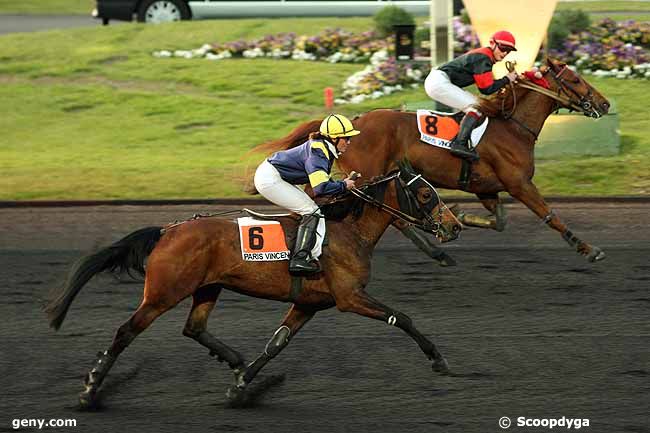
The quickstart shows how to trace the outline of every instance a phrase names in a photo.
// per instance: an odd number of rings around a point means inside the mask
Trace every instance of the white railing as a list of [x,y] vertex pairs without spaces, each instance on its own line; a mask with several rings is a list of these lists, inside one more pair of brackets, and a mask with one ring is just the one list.
[[203,1],[189,1],[194,19],[209,18],[248,17],[280,17],[295,16],[299,17],[318,16],[368,16],[372,15],[384,7],[393,4],[415,15],[429,15],[430,0],[397,0],[351,1],[339,0],[313,1],[291,0],[239,1],[201,0]]

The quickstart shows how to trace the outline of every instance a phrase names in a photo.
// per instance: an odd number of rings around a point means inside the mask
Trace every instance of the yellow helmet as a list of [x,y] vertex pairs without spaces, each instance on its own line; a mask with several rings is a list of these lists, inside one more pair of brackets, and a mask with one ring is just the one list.
[[351,137],[360,134],[360,131],[354,129],[354,127],[349,119],[342,115],[338,114],[331,114],[322,121],[320,128],[320,133],[330,138]]

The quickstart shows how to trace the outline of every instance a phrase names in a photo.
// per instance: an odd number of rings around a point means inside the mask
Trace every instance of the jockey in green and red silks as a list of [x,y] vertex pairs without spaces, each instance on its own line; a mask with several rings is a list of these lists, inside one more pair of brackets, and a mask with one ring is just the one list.
[[437,101],[457,110],[465,112],[465,116],[461,122],[459,133],[453,141],[450,150],[452,154],[465,158],[471,161],[477,161],[479,157],[475,150],[469,146],[469,139],[471,132],[480,122],[482,115],[474,106],[478,101],[474,95],[462,89],[472,84],[476,84],[480,92],[485,95],[494,93],[502,88],[507,84],[517,79],[517,73],[513,72],[495,81],[492,69],[494,63],[503,60],[510,51],[516,51],[514,35],[507,31],[498,31],[491,37],[489,46],[472,50],[431,71],[425,81],[425,90],[428,96]]

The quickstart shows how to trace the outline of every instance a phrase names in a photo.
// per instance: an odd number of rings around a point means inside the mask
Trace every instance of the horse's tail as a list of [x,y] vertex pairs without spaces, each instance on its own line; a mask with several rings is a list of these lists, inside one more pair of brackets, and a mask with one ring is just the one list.
[[111,245],[96,252],[80,258],[73,266],[68,275],[66,282],[52,300],[48,302],[44,310],[47,315],[51,327],[58,330],[62,323],[71,304],[84,285],[95,275],[105,271],[117,273],[125,271],[130,274],[131,269],[145,275],[144,262],[162,236],[161,227],[148,227],[137,230]]
[[277,151],[289,149],[303,144],[309,137],[310,133],[318,131],[320,124],[322,120],[310,120],[299,125],[285,137],[275,140],[267,142],[257,146],[248,152],[251,153],[262,153],[269,154]]

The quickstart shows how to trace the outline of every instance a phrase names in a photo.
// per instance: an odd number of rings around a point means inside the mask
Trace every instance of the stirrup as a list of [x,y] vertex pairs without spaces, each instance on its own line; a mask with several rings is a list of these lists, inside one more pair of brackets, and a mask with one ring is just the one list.
[[319,273],[321,269],[319,262],[315,259],[310,260],[299,260],[289,263],[289,270],[290,274],[298,276]]
[[450,151],[452,155],[466,159],[471,162],[475,162],[481,159],[475,149],[470,149],[465,146],[460,144],[452,143],[451,148],[450,146]]
[[291,258],[289,265],[289,272],[293,275],[301,275],[317,273],[321,271],[320,263],[317,259],[313,259],[309,253],[305,253],[304,251],[299,251],[295,256]]

